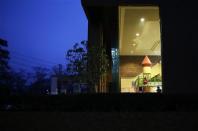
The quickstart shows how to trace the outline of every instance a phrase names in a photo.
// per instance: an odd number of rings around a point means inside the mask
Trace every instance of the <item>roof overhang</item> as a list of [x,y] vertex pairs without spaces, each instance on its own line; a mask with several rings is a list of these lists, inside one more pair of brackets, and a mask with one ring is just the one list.
[[159,5],[160,1],[161,0],[81,0],[81,5],[82,3],[83,8],[88,19],[92,18],[93,17],[98,16],[98,15],[103,8],[104,7],[113,7],[117,6],[118,7],[120,5],[128,6],[129,5]]

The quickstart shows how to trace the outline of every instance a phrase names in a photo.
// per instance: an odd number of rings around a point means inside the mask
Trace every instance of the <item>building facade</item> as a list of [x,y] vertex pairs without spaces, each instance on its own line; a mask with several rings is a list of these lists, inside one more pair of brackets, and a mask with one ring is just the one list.
[[[164,93],[174,94],[175,93],[198,93],[198,89],[195,87],[196,78],[191,75],[197,72],[195,69],[197,62],[192,59],[198,58],[195,54],[196,50],[195,43],[196,43],[195,36],[198,33],[194,31],[197,21],[194,17],[196,16],[196,7],[193,6],[193,2],[177,1],[142,0],[141,0],[82,0],[82,4],[86,15],[88,19],[88,43],[90,47],[93,45],[103,45],[105,48],[109,57],[110,67],[106,82],[112,86],[106,86],[106,92],[113,92],[117,93],[122,92],[129,92],[133,93],[146,92],[156,92],[159,88]],[[152,63],[149,66],[144,64],[145,58]]]

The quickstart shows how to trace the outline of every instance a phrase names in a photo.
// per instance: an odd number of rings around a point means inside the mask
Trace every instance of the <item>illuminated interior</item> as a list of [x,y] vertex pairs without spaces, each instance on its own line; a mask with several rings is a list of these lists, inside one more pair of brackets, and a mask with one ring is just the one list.
[[144,6],[140,7],[134,6],[120,6],[119,9],[119,48],[120,68],[119,68],[121,92],[134,93],[149,93],[162,92],[162,81],[161,48],[161,40],[160,25],[159,8],[155,6]]

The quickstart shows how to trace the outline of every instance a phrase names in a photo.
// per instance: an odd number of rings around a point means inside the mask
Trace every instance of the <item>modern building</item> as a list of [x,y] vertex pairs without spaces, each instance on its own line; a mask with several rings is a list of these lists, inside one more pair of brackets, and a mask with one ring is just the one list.
[[133,93],[148,92],[153,93],[160,89],[164,93],[174,94],[175,93],[198,93],[198,90],[195,86],[196,79],[191,74],[197,72],[196,68],[197,64],[195,52],[196,52],[195,43],[197,43],[195,38],[197,33],[194,29],[197,21],[195,18],[196,14],[195,12],[196,7],[193,6],[193,2],[178,1],[142,0],[82,0],[82,4],[86,15],[88,19],[88,43],[89,47],[96,45],[105,47],[107,53],[109,57],[111,68],[105,78],[108,86],[102,87],[99,84],[98,88],[104,89],[104,92],[113,92],[117,93],[122,92]]

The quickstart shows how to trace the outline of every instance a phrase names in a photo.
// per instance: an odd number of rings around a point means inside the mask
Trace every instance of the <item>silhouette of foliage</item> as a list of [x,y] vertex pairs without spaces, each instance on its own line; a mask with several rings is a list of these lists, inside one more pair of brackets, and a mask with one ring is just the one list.
[[9,81],[11,76],[10,77],[9,70],[8,62],[9,58],[9,51],[7,49],[8,46],[7,41],[0,39],[0,95],[9,95],[11,91],[11,86]]
[[43,95],[47,94],[47,93],[50,88],[50,81],[49,70],[45,68],[39,67],[35,67],[34,70],[33,76],[34,80],[32,84],[31,85],[31,94],[38,95]]
[[106,74],[109,68],[109,63],[108,56],[106,52],[106,49],[101,45],[99,46],[95,44],[91,44],[93,45],[90,45],[88,53],[88,73],[87,78],[88,78],[91,91],[91,92],[95,92],[97,91],[97,87],[95,86],[98,86],[101,76],[105,74],[105,72]]
[[80,44],[78,43],[75,44],[72,49],[68,50],[66,54],[66,59],[68,63],[67,64],[66,70],[68,75],[69,75],[72,80],[72,83],[79,83],[79,85],[82,83],[86,83],[87,81],[86,77],[87,73],[87,41],[82,41]]

